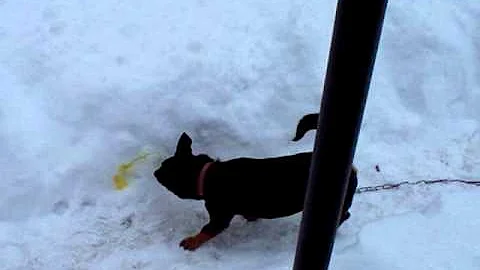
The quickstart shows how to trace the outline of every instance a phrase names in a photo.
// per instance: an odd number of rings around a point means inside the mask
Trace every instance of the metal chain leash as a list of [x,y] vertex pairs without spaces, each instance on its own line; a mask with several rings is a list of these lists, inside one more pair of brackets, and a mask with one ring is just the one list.
[[474,180],[474,181],[459,179],[438,179],[434,180],[420,180],[415,182],[405,181],[397,183],[389,183],[381,185],[361,187],[356,190],[356,193],[375,192],[375,191],[386,190],[396,189],[404,185],[416,185],[425,184],[427,185],[440,183],[447,184],[458,183],[468,185],[472,185],[480,187],[480,180]]

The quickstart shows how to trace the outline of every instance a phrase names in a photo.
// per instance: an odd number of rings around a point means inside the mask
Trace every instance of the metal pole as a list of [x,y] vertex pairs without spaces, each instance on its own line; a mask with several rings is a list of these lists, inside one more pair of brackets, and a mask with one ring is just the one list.
[[293,270],[321,269],[326,270],[328,268],[342,206],[348,184],[348,178],[354,155],[376,55],[383,24],[384,16],[387,5],[387,0],[338,0],[324,90],[322,98],[308,185]]

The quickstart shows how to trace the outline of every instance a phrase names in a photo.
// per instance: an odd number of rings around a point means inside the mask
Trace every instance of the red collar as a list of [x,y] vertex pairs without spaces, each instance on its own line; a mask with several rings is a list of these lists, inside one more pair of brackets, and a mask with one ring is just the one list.
[[209,168],[214,162],[207,162],[203,167],[197,179],[197,195],[200,195],[198,196],[203,197],[204,193],[204,184],[205,178],[207,171]]

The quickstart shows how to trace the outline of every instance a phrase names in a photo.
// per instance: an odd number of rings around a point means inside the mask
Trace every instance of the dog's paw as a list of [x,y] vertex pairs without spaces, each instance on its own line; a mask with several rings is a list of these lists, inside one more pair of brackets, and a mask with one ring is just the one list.
[[340,226],[351,216],[350,212],[346,211],[348,212],[343,213],[341,218],[340,219],[338,226]]
[[191,251],[195,250],[208,240],[212,238],[213,237],[209,235],[201,232],[200,233],[194,236],[190,237],[188,237],[182,240],[179,245],[185,249],[185,250],[189,250]]

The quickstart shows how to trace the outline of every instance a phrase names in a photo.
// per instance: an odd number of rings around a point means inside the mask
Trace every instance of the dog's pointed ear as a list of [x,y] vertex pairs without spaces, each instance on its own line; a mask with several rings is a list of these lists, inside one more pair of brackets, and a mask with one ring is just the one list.
[[175,156],[191,155],[192,153],[192,147],[191,149],[192,143],[192,139],[184,132],[183,132],[178,141],[176,149]]

